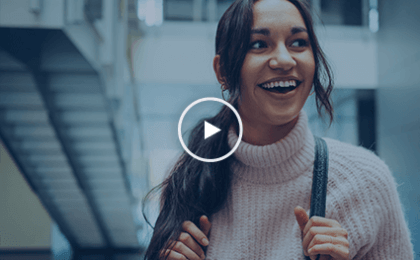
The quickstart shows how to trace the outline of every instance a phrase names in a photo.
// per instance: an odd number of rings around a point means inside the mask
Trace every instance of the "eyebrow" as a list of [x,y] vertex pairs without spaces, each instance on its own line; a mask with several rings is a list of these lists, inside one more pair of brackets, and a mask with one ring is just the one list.
[[267,28],[257,28],[255,29],[251,29],[251,34],[260,34],[265,36],[269,36],[270,34],[270,30]]
[[296,27],[292,27],[291,31],[292,35],[302,32],[306,32],[307,34],[307,29],[301,26],[294,26]]
[[[269,36],[270,34],[270,30],[267,28],[265,27],[261,27],[263,28],[259,28],[251,29],[251,34],[260,34],[265,36]],[[301,26],[295,26],[290,29],[292,35],[302,32],[306,32],[307,34],[307,29]]]

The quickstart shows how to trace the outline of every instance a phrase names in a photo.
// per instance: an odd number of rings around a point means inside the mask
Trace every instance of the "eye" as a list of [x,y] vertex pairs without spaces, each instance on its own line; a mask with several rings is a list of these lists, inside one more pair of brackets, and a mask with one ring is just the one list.
[[267,46],[267,45],[264,41],[258,40],[259,41],[252,42],[250,45],[250,49],[257,49],[266,48]]
[[293,47],[305,47],[309,45],[308,43],[309,42],[303,39],[298,39],[294,41],[293,41],[291,45]]

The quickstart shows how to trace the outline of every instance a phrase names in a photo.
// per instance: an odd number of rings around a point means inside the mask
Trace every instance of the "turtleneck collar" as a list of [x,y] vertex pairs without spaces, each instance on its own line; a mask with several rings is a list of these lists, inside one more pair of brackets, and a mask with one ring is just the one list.
[[[286,137],[272,144],[262,146],[252,145],[242,141],[234,154],[239,163],[239,171],[242,178],[254,183],[277,183],[289,180],[295,178],[301,174],[313,164],[314,160],[314,138],[308,126],[308,117],[302,109],[298,116],[298,120],[295,126]],[[228,142],[231,149],[235,144],[238,138],[234,129],[230,128],[228,136]],[[259,168],[258,173],[254,171],[248,168]]]

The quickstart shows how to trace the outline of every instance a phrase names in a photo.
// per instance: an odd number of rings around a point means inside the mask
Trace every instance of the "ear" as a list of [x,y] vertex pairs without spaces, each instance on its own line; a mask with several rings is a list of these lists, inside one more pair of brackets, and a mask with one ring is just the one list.
[[225,79],[222,75],[222,73],[220,67],[220,55],[216,55],[213,60],[213,68],[215,72],[217,79],[220,84],[225,85]]

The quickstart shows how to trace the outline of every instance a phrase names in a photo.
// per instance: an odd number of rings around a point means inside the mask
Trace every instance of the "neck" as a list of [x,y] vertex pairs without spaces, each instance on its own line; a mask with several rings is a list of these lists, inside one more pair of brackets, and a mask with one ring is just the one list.
[[242,117],[243,125],[243,136],[242,140],[250,144],[262,146],[274,143],[282,139],[287,136],[297,123],[298,116],[294,118],[294,119],[287,123],[282,125],[273,125],[265,124],[258,122],[250,122],[246,117]]

